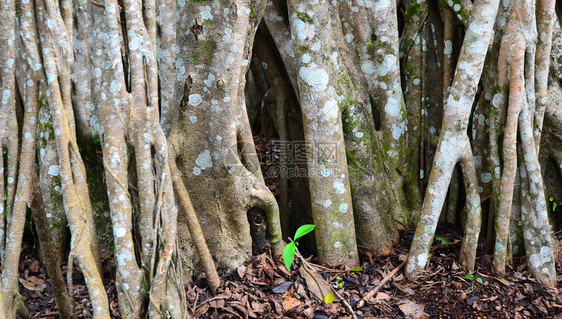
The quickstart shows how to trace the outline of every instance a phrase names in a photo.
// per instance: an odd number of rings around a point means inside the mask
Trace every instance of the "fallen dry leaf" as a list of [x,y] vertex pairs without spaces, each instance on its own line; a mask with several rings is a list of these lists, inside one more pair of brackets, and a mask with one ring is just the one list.
[[30,276],[26,278],[25,279],[21,278],[19,280],[22,285],[27,289],[31,291],[38,291],[42,292],[45,289],[46,285],[44,280],[40,278],[34,276]]
[[375,298],[375,299],[380,300],[389,299],[392,297],[386,293],[382,292],[378,292]]
[[287,297],[282,303],[285,310],[289,310],[300,305],[301,303],[299,300],[291,297]]
[[429,318],[428,314],[424,312],[425,305],[421,305],[413,302],[407,299],[405,303],[399,305],[400,310],[403,312],[406,317],[406,318],[413,319],[422,319]]
[[[299,269],[300,274],[304,278],[308,288],[311,293],[317,298],[322,301],[324,301],[324,297],[328,294],[333,293],[332,287],[324,280],[322,276],[304,262]],[[334,293],[335,297],[333,301],[341,301]]]

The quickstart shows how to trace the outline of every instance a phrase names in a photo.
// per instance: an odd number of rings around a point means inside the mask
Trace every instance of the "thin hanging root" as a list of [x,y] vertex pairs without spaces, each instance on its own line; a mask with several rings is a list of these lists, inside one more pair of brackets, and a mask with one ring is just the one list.
[[536,93],[535,108],[534,137],[538,155],[539,152],[540,140],[542,132],[548,92],[548,77],[550,62],[550,55],[552,44],[552,35],[555,18],[555,0],[539,0],[536,5],[537,9],[536,11],[537,29],[538,34],[535,59],[534,63],[536,68],[535,71],[535,89]]
[[188,193],[182,180],[175,162],[176,158],[175,152],[172,145],[168,143],[168,161],[172,177],[174,190],[176,194],[176,199],[182,211],[186,216],[187,225],[189,229],[191,237],[206,276],[208,284],[212,292],[216,293],[220,285],[220,278],[218,274],[211,254],[205,240],[202,229],[199,223],[198,218],[194,210]]
[[57,307],[61,318],[75,318],[74,308],[73,303],[68,291],[65,288],[65,282],[59,266],[59,262],[54,243],[52,239],[49,225],[46,217],[46,213],[43,205],[42,196],[37,183],[37,176],[33,176],[35,181],[33,187],[34,191],[32,201],[30,206],[38,237],[41,245],[42,254],[49,278],[50,278],[56,300]]
[[524,43],[522,37],[516,37],[507,43],[507,47],[514,45],[512,53],[513,57],[511,62],[510,73],[509,103],[503,146],[503,155],[504,163],[501,180],[500,197],[499,205],[495,221],[496,241],[494,251],[494,258],[493,263],[494,271],[499,274],[504,274],[507,252],[510,220],[514,193],[514,189],[515,177],[517,169],[517,124],[522,105],[522,101],[525,97],[525,81],[523,76],[524,60]]
[[543,181],[537,154],[531,121],[531,115],[526,99],[523,99],[522,110],[519,119],[519,128],[524,164],[525,175],[521,172],[522,177],[521,189],[525,196],[524,200],[530,200],[530,209],[526,209],[521,211],[523,223],[523,232],[525,240],[525,246],[526,254],[529,260],[528,265],[529,269],[541,284],[550,287],[556,287],[557,283],[555,266],[552,245],[552,230],[548,218]]
[[465,231],[461,248],[460,255],[461,263],[470,271],[474,270],[478,241],[482,218],[481,217],[481,207],[480,198],[478,190],[478,181],[474,164],[474,158],[472,153],[469,148],[461,159],[461,164],[466,192],[466,204],[468,213],[467,215]]

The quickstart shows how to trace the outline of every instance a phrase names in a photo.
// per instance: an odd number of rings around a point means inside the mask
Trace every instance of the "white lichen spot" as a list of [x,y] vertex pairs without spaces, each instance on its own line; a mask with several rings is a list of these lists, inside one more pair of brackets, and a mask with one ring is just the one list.
[[542,264],[542,262],[540,256],[537,254],[531,254],[533,255],[529,256],[529,261],[533,268],[538,269]]
[[400,137],[404,134],[407,128],[406,123],[407,122],[402,122],[397,125],[396,124],[392,124],[392,135],[395,140],[399,141]]
[[486,172],[481,174],[481,178],[482,182],[487,183],[491,181],[492,179],[492,174],[488,172]]
[[420,175],[420,179],[423,179],[424,177],[424,170],[420,170],[419,175]]
[[373,74],[374,73],[376,69],[374,65],[371,61],[366,61],[368,62],[364,62],[361,66],[361,70],[362,70],[364,74],[369,75]]
[[390,115],[393,116],[399,116],[401,115],[401,111],[400,102],[399,100],[393,97],[389,97],[385,106],[385,112]]
[[389,7],[390,5],[390,0],[378,0],[380,1],[375,1],[375,7],[377,10],[381,10]]
[[299,39],[304,40],[306,37],[306,33],[304,32],[305,24],[301,19],[295,19],[293,23],[297,36]]
[[212,167],[212,161],[209,150],[204,150],[203,152],[199,154],[196,160],[196,164],[202,169],[204,169]]
[[215,75],[211,73],[210,73],[207,78],[207,79],[203,81],[206,86],[209,87],[210,87],[215,79]]
[[379,67],[378,68],[378,73],[381,77],[386,75],[392,70],[396,67],[397,60],[395,56],[390,54],[385,56],[383,61]]
[[193,106],[197,106],[202,102],[202,98],[200,94],[193,94],[189,95],[188,103]]
[[222,136],[218,135],[216,135],[216,140],[220,142],[221,140],[222,142]]
[[427,253],[423,253],[418,256],[417,261],[418,267],[423,269],[427,263],[428,255]]
[[211,12],[211,8],[210,6],[206,6],[204,9],[204,11],[200,12],[201,17],[205,20],[212,20],[213,18],[213,16]]
[[476,155],[478,156],[474,156],[474,163],[475,167],[480,167],[482,163],[482,156],[480,155]]
[[115,237],[119,238],[124,236],[126,233],[126,229],[124,227],[120,227],[116,229],[114,233]]
[[201,174],[201,169],[198,167],[194,167],[193,170],[193,174],[197,176]]
[[505,96],[502,94],[498,93],[496,94],[495,94],[492,101],[492,105],[498,108],[503,104],[505,103]]
[[445,43],[444,54],[449,55],[452,53],[452,41],[448,40],[446,40]]
[[352,34],[346,34],[344,37],[345,41],[348,43],[349,43],[356,37]]
[[54,176],[59,176],[60,170],[60,166],[58,165],[51,165],[48,170],[48,174]]
[[301,59],[302,62],[306,64],[307,63],[309,63],[311,59],[310,55],[305,53],[305,55],[304,53]]
[[454,11],[460,11],[461,9],[461,5],[457,3],[456,5],[455,3],[453,7]]
[[197,116],[189,116],[189,118],[192,123],[196,123],[197,121]]
[[355,135],[357,138],[361,138],[365,135],[361,132],[356,132]]
[[347,213],[348,209],[348,204],[344,203],[342,203],[339,207],[338,209],[340,213]]
[[309,85],[317,92],[321,92],[325,90],[329,81],[329,74],[323,69],[317,69],[310,71],[306,67],[302,66],[299,71],[299,76]]
[[334,243],[334,248],[338,249],[342,247],[343,245],[342,246],[341,242],[337,241]]
[[327,177],[332,175],[333,171],[332,169],[323,169],[322,171],[321,169],[321,174],[323,177]]
[[110,87],[110,91],[113,92],[119,92],[121,89],[121,85],[120,81],[114,80],[113,80]]
[[4,90],[2,94],[2,104],[7,104],[8,102],[9,97],[10,99],[11,93],[9,90]]
[[327,100],[329,101],[325,102],[324,107],[321,111],[331,120],[337,119],[339,112],[337,101],[333,100]]
[[340,181],[334,181],[333,184],[333,188],[340,194],[344,194],[345,192],[345,188],[344,184]]
[[540,252],[542,256],[546,258],[549,257],[550,251],[549,247],[543,246],[542,248],[541,246]]

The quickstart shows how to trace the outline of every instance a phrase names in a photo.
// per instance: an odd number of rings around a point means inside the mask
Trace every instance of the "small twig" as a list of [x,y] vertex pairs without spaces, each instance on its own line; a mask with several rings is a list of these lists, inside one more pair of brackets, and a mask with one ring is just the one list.
[[385,277],[380,281],[379,285],[372,290],[359,301],[357,305],[357,309],[363,307],[366,301],[374,296],[380,289],[380,288],[384,286],[386,282],[392,278],[405,264],[405,261],[404,261],[394,269]]
[[192,309],[192,310],[195,315],[195,311],[197,307],[197,303],[199,298],[199,293],[200,292],[196,291],[196,296]]
[[350,304],[345,300],[342,295],[339,294],[336,290],[332,288],[332,289],[334,293],[342,302],[348,310],[350,313],[353,319],[357,319],[357,318],[354,311]]
[[408,292],[398,284],[393,281],[389,284],[393,287],[398,290],[402,293],[406,295],[408,295]]
[[227,299],[226,297],[222,296],[216,296],[218,297],[214,297],[206,300],[202,302],[198,305],[197,306],[195,309],[199,308],[201,306],[206,303],[207,303],[211,301],[222,299]]
[[225,307],[220,307],[221,309],[222,310],[231,314],[238,317],[238,318],[242,318],[242,316],[238,313],[234,312],[234,311],[229,309]]
[[104,8],[105,8],[105,6],[93,0],[90,0],[91,3],[99,7]]

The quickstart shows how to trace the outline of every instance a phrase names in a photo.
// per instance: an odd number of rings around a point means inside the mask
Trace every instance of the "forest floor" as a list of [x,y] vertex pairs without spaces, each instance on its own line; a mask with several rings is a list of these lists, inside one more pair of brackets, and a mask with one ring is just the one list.
[[[546,289],[535,281],[526,269],[524,258],[517,259],[511,270],[502,278],[493,275],[491,271],[491,255],[479,256],[474,274],[469,274],[459,265],[457,256],[460,246],[461,234],[440,226],[437,236],[449,243],[441,244],[437,239],[431,251],[432,257],[424,275],[414,283],[404,279],[402,267],[413,233],[409,231],[401,232],[401,242],[390,256],[373,256],[367,253],[361,253],[361,270],[351,271],[312,267],[328,284],[332,286],[353,310],[357,318],[562,318],[562,295],[555,291]],[[343,301],[324,304],[309,288],[300,270],[303,264],[297,260],[290,275],[281,261],[275,261],[267,252],[253,257],[250,261],[234,270],[220,273],[223,283],[218,294],[211,295],[205,284],[204,274],[199,273],[194,276],[192,285],[186,286],[189,313],[192,318],[331,318],[353,317]],[[20,290],[32,318],[58,318],[53,292],[47,277],[45,268],[32,253],[32,249],[24,246],[24,253],[20,267]],[[77,313],[80,318],[91,318],[91,308],[85,283],[79,271],[75,270],[73,274],[74,295]],[[104,273],[107,280],[106,286],[110,299],[113,318],[120,318],[116,298],[113,260],[107,258],[104,262]],[[562,288],[562,268],[558,267],[558,286]],[[387,282],[378,287],[385,277]],[[377,294],[368,293],[378,288]]]
[[[351,318],[469,318],[562,318],[562,294],[555,290],[548,290],[534,280],[527,270],[525,257],[517,258],[504,277],[496,277],[491,270],[491,255],[479,253],[475,270],[471,275],[461,267],[457,260],[463,233],[449,225],[439,225],[432,249],[430,261],[423,275],[413,283],[403,277],[403,267],[414,231],[401,231],[400,242],[390,256],[374,256],[367,252],[361,252],[361,267],[352,271],[341,268],[328,269],[314,265],[306,271],[300,260],[295,260],[292,272],[288,273],[282,261],[274,260],[269,251],[255,256],[251,260],[234,270],[220,273],[223,283],[218,293],[213,295],[207,290],[204,274],[196,273],[193,277],[193,284],[185,286],[190,317],[203,318]],[[20,291],[32,318],[54,319],[59,318],[52,288],[48,279],[45,266],[40,262],[32,243],[23,244],[20,266]],[[84,280],[79,270],[75,268],[72,275],[76,312],[80,318],[91,318],[91,306]],[[115,287],[115,264],[111,256],[103,259],[103,269],[113,317],[120,318]],[[310,283],[317,282],[325,289],[331,286],[343,300],[325,304],[318,294]],[[261,159],[268,150],[264,141],[256,140],[256,147]],[[268,177],[266,182],[274,194],[278,191],[275,179]],[[558,287],[562,287],[562,267],[557,265]],[[67,269],[63,266],[64,275]]]

